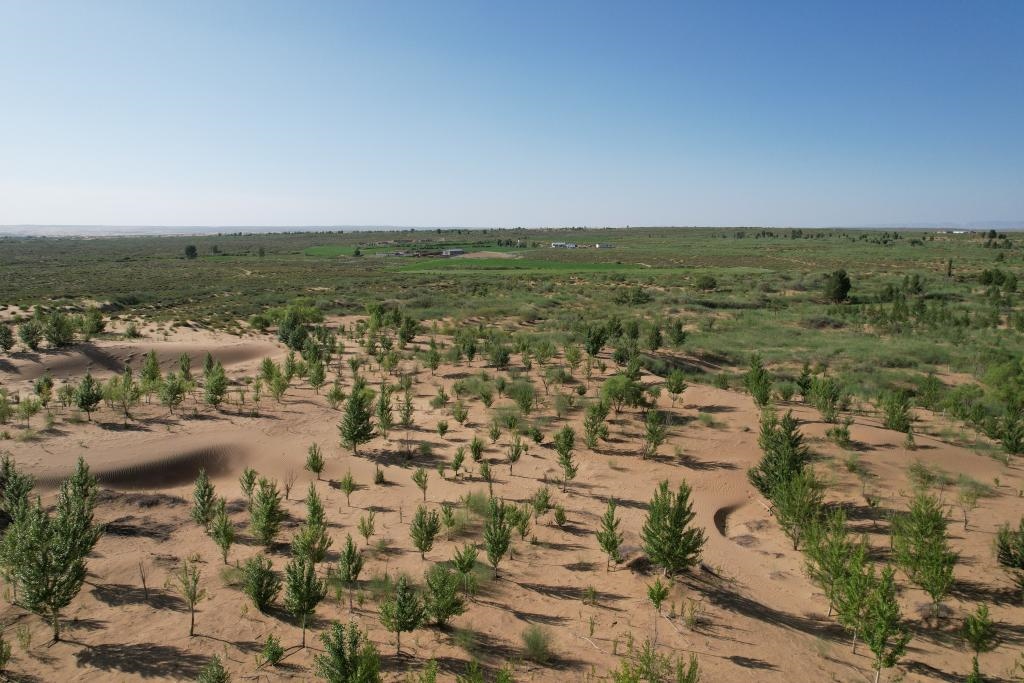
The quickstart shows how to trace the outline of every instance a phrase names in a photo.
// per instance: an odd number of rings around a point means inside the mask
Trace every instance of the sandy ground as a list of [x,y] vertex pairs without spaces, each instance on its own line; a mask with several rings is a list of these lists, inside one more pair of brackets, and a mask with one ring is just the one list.
[[[90,559],[88,583],[64,614],[66,641],[48,647],[49,629],[40,619],[4,602],[0,613],[15,654],[9,668],[29,680],[189,680],[213,654],[220,654],[238,680],[308,680],[318,634],[334,619],[359,621],[383,654],[388,680],[399,680],[432,657],[449,681],[474,657],[492,668],[514,659],[518,680],[585,680],[615,667],[630,635],[639,642],[655,633],[665,651],[698,653],[704,681],[870,681],[872,660],[862,645],[853,655],[847,634],[827,614],[823,594],[804,576],[802,555],[794,551],[745,478],[757,458],[757,412],[747,395],[703,386],[690,387],[674,406],[665,393],[659,406],[672,416],[671,437],[656,460],[639,459],[643,423],[630,410],[613,417],[610,440],[593,453],[578,440],[579,475],[564,494],[555,482],[560,475],[549,437],[562,423],[545,407],[546,443],[533,446],[511,473],[504,458],[508,435],[492,446],[486,434],[491,412],[474,398],[466,426],[428,405],[438,386],[451,390],[454,380],[484,368],[480,359],[472,367],[442,367],[435,376],[423,369],[416,387],[416,426],[409,438],[432,445],[432,457],[402,457],[402,429],[365,445],[357,458],[338,445],[338,413],[306,385],[291,388],[280,406],[267,396],[257,418],[233,405],[170,416],[163,407],[142,405],[128,429],[113,410],[101,410],[90,424],[72,424],[60,410],[55,428],[30,441],[0,441],[47,492],[84,455],[106,490],[97,515],[110,526]],[[487,440],[496,494],[513,502],[527,499],[548,479],[555,503],[564,504],[570,523],[560,530],[549,513],[530,529],[537,541],[514,539],[514,558],[503,561],[499,580],[486,582],[451,630],[424,628],[403,637],[403,655],[395,657],[393,639],[380,625],[370,596],[350,611],[347,600],[331,596],[318,608],[307,650],[298,649],[300,630],[284,613],[258,614],[239,591],[223,584],[217,547],[189,518],[190,485],[199,466],[208,468],[220,494],[227,496],[240,536],[229,561],[243,561],[260,550],[249,536],[238,475],[246,465],[282,482],[292,473],[297,478],[286,507],[291,515],[280,538],[287,541],[304,516],[302,496],[312,482],[326,502],[334,546],[321,570],[326,571],[349,532],[362,545],[355,528],[360,516],[375,509],[377,532],[367,552],[363,580],[400,570],[418,578],[427,567],[409,540],[408,522],[423,497],[409,477],[418,465],[430,471],[427,501],[431,508],[487,486],[476,478],[440,479],[434,467],[476,434]],[[1000,625],[1001,645],[981,658],[983,671],[1006,678],[1024,645],[1024,611],[1009,579],[995,564],[991,546],[996,527],[1024,513],[1021,470],[926,436],[940,426],[933,416],[922,416],[915,453],[902,448],[903,435],[882,429],[875,415],[857,416],[851,430],[861,464],[873,475],[870,488],[882,501],[875,510],[865,504],[860,481],[841,464],[848,454],[823,438],[826,426],[810,408],[792,405],[820,459],[815,468],[833,483],[828,498],[848,503],[852,526],[886,549],[887,514],[905,508],[910,487],[905,469],[915,459],[998,486],[971,515],[967,533],[952,510],[951,541],[961,556],[948,617],[937,631],[918,616],[929,599],[901,576],[901,603],[916,635],[899,667],[886,673],[908,681],[963,680],[971,661],[956,634],[961,618],[979,602],[987,602]],[[676,581],[663,615],[657,620],[645,596],[650,576],[621,565],[609,572],[593,533],[609,496],[618,499],[627,561],[637,557],[646,504],[659,480],[692,484],[697,522],[708,531],[703,568]],[[182,351],[191,354],[197,369],[206,350],[222,361],[232,379],[255,375],[263,356],[284,357],[284,349],[269,337],[243,339],[181,329],[167,338],[94,342],[57,354],[18,355],[1,361],[0,382],[17,392],[48,368],[60,380],[86,371],[106,378],[126,361],[137,366],[152,347],[169,368]],[[195,637],[188,638],[188,613],[164,581],[182,558],[199,555],[208,597],[199,607]],[[545,668],[521,660],[521,632],[530,624],[541,624],[552,636],[555,659]],[[255,654],[271,632],[290,650],[283,667],[256,669]],[[426,556],[429,563],[450,559],[456,546],[481,537],[477,523],[464,538],[440,539]],[[329,459],[320,482],[302,469],[307,446],[315,441],[323,447]],[[349,505],[334,483],[348,470],[360,485]],[[700,615],[692,630],[679,615],[691,600]],[[278,570],[288,561],[288,543],[282,542],[271,555]],[[389,482],[382,488],[371,483],[378,462]],[[582,410],[566,418],[582,436]],[[451,430],[442,439],[434,427],[445,418]],[[149,597],[141,589],[140,563],[148,576]],[[713,416],[713,427],[696,420],[698,412]],[[593,587],[596,604],[584,599]],[[352,379],[344,363],[345,388]],[[955,489],[943,493],[954,504]]]

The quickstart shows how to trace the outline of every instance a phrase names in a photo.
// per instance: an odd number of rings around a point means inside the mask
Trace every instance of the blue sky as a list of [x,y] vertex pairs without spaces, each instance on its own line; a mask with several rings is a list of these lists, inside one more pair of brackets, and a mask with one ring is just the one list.
[[860,225],[1024,219],[1024,2],[676,2],[671,3],[433,2],[60,2],[0,0],[0,224],[219,225]]

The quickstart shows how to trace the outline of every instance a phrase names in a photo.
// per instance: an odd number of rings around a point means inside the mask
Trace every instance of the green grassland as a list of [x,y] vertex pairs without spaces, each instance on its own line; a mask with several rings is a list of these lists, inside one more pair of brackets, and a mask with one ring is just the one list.
[[[250,316],[304,297],[327,314],[362,312],[368,303],[384,303],[424,319],[487,322],[515,331],[520,325],[559,341],[578,338],[585,325],[614,317],[660,323],[681,320],[689,334],[681,353],[699,360],[701,368],[735,372],[755,352],[783,371],[796,372],[804,362],[827,367],[866,395],[886,386],[906,385],[930,371],[967,373],[983,380],[996,366],[1021,357],[1021,308],[1016,287],[986,285],[986,270],[1019,277],[1024,251],[1015,234],[991,238],[983,233],[955,235],[938,231],[890,231],[631,228],[620,230],[463,230],[258,234],[90,239],[0,239],[0,305],[21,306],[36,304],[79,306],[99,300],[112,315],[136,314],[163,321],[188,321],[239,332]],[[447,248],[510,252],[515,258],[446,258],[384,255],[398,250],[432,252]],[[853,281],[849,302],[829,304],[822,295],[823,277],[841,267]],[[554,249],[551,241],[576,241],[581,249]],[[183,248],[193,243],[200,257],[186,260]],[[608,249],[589,248],[597,242],[614,245]],[[903,303],[901,309],[892,301],[893,290]]]

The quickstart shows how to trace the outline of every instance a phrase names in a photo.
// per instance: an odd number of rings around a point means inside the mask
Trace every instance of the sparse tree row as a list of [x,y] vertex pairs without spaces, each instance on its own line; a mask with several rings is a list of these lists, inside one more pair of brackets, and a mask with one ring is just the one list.
[[[879,567],[871,561],[867,537],[855,538],[848,530],[844,507],[824,504],[825,485],[810,468],[811,455],[791,411],[779,419],[771,406],[771,376],[755,355],[745,379],[747,389],[763,409],[759,444],[764,455],[748,473],[749,481],[766,500],[781,529],[792,540],[793,548],[805,550],[807,575],[824,591],[830,616],[833,612],[850,634],[854,652],[859,641],[866,643],[874,657],[875,681],[883,669],[894,666],[906,651],[912,633],[900,612],[895,570],[899,569],[909,582],[928,596],[931,606],[929,612],[934,629],[940,627],[941,604],[953,588],[957,554],[949,547],[948,508],[929,488],[944,485],[943,476],[917,460],[907,471],[915,490],[907,511],[894,513],[890,520],[890,545],[892,566]],[[817,408],[826,421],[835,423],[849,403],[833,380],[813,377],[806,366],[798,384],[805,398]],[[995,627],[982,603],[975,613],[965,616],[961,632],[974,651],[968,681],[982,681],[977,655],[993,647]],[[882,426],[908,435],[903,446],[913,450],[911,406],[906,394],[888,393],[878,400]],[[1024,556],[1024,517],[1019,533],[1004,525],[996,538],[997,561],[1021,581],[1023,563],[1014,559]],[[975,507],[984,487],[973,480],[961,478],[957,500],[963,511],[964,528],[968,525],[968,512]],[[847,421],[841,440],[850,440]],[[864,489],[866,502],[874,501]],[[866,481],[864,471],[854,469]]]

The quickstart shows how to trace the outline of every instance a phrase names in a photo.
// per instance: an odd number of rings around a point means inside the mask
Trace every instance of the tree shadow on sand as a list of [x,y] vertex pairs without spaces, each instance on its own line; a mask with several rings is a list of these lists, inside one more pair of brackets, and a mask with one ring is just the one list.
[[207,661],[205,657],[176,647],[151,643],[137,644],[104,644],[86,648],[75,654],[76,664],[80,667],[91,667],[106,671],[113,671],[145,677],[171,677],[190,680],[195,679]]

